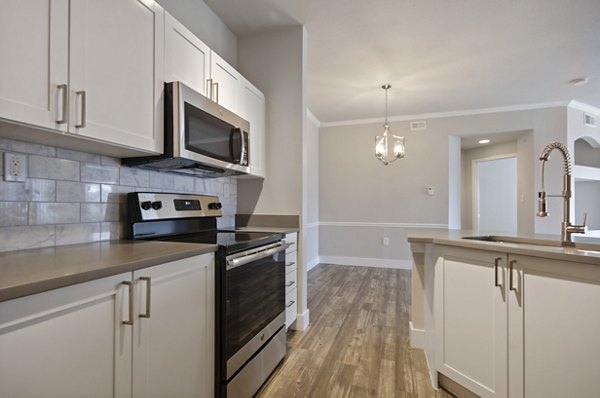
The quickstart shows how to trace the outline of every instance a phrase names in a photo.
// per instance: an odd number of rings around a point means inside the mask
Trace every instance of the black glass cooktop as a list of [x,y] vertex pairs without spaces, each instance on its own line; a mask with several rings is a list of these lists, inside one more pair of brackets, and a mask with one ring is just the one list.
[[226,254],[228,254],[250,249],[276,242],[282,239],[284,235],[280,234],[261,232],[246,232],[224,231],[218,231],[216,232],[207,232],[183,235],[173,236],[161,239],[171,241],[195,243],[199,243],[218,244],[220,250],[224,250]]

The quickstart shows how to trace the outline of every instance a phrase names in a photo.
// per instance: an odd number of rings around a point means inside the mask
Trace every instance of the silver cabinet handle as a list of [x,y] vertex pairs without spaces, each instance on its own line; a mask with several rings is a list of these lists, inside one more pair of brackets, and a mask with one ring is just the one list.
[[219,103],[219,86],[218,82],[215,82],[213,85],[213,86],[216,90],[215,91],[216,93],[214,101],[217,103]]
[[290,287],[293,285],[294,285],[295,281],[290,281],[289,283],[285,285],[287,287],[285,288]]
[[296,301],[292,300],[287,304],[286,303],[286,308],[288,308],[292,306],[295,302]]
[[213,79],[211,78],[209,79],[207,79],[206,96],[207,97],[212,100],[213,96],[212,88],[213,86]]
[[290,267],[296,264],[294,263],[296,262],[292,262],[288,263],[284,266],[289,267]]
[[139,315],[140,318],[150,318],[151,314],[151,278],[149,277],[140,277],[139,279],[146,282],[146,309],[145,313]]
[[494,273],[495,287],[502,287],[502,285],[503,284],[499,283],[498,272],[499,266],[502,259],[501,257],[497,257],[494,261]]
[[68,88],[66,84],[62,84],[57,86],[56,99],[56,124],[63,124],[67,122],[67,96],[68,92],[67,88]]
[[518,261],[516,260],[511,260],[509,263],[509,289],[512,291],[516,291],[516,288],[514,287],[513,280],[513,272],[514,264]]
[[78,124],[74,124],[76,128],[85,128],[86,126],[86,92],[84,91],[77,91],[76,94],[76,103],[78,108],[80,108],[80,121]]
[[132,282],[128,281],[125,281],[121,284],[128,286],[128,320],[122,321],[122,324],[129,325],[133,325],[133,289]]

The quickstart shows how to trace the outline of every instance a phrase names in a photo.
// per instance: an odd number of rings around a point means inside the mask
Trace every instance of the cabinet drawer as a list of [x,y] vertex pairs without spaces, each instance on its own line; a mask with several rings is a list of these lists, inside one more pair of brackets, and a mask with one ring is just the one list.
[[286,254],[296,252],[297,250],[297,233],[289,233],[285,235],[285,240],[287,243],[291,243],[291,246],[286,249]]
[[286,268],[285,272],[288,273],[292,271],[297,269],[297,253],[295,252],[293,253],[286,253],[285,258],[285,264]]
[[297,286],[297,274],[296,270],[293,270],[286,273],[285,282],[286,290],[286,294],[290,292],[290,291],[294,289],[295,290]]
[[288,327],[294,322],[296,318],[297,306],[297,291],[295,288],[290,291],[286,293],[285,309],[286,317],[285,325]]

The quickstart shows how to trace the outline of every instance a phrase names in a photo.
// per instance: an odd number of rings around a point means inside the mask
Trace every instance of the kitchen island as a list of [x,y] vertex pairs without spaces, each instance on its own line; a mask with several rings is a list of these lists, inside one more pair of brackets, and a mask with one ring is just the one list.
[[531,396],[560,397],[575,392],[577,397],[593,396],[600,388],[595,359],[600,355],[600,317],[595,315],[600,293],[600,246],[592,239],[577,243],[578,247],[561,247],[558,237],[543,235],[481,235],[468,231],[454,231],[430,229],[408,229],[407,236],[413,255],[411,346],[425,349],[433,386],[440,385],[462,396],[468,396],[470,391],[480,396],[499,397],[520,397]]

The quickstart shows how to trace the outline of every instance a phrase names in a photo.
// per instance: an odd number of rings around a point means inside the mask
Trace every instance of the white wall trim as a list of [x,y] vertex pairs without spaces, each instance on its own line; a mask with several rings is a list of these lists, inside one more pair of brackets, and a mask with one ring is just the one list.
[[412,270],[412,261],[409,259],[389,259],[369,258],[334,256],[319,256],[320,263],[339,265],[358,266],[401,269]]
[[569,107],[597,115],[600,115],[600,108],[595,107],[575,100],[573,100],[568,103],[568,107]]
[[[406,121],[418,119],[431,119],[449,117],[467,116],[474,115],[496,113],[519,111],[539,109],[559,107],[565,107],[571,103],[564,101],[551,102],[532,104],[528,104],[500,107],[487,108],[455,111],[420,114],[399,116],[390,116],[387,121],[393,122]],[[368,118],[343,121],[327,122],[321,123],[320,127],[332,127],[381,123],[384,123],[384,118]]]
[[369,227],[392,228],[440,228],[447,229],[449,224],[436,224],[414,223],[385,223],[363,222],[340,222],[323,221],[319,222],[320,226],[347,227]]
[[410,337],[410,346],[414,348],[424,349],[425,347],[425,330],[423,329],[418,329],[414,328],[412,321],[409,321]]
[[304,226],[304,228],[307,229],[317,227],[321,224],[317,221],[318,222],[314,222],[306,223]]
[[307,260],[306,266],[307,272],[309,271],[321,262],[320,256],[317,256],[312,259],[308,261]]
[[298,313],[296,318],[296,322],[295,325],[292,325],[292,329],[297,330],[306,330],[306,329],[309,325],[309,309],[307,309],[302,313]]
[[306,108],[307,118],[317,125],[317,127],[319,127],[323,124],[320,121],[313,113],[309,108]]

